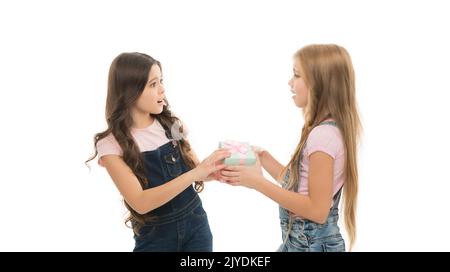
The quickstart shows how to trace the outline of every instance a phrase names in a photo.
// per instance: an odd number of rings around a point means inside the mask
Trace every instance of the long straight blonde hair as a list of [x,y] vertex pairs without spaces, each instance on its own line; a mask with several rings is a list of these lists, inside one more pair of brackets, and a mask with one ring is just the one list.
[[357,148],[361,127],[355,95],[355,79],[353,67],[350,56],[344,47],[332,44],[318,44],[303,47],[294,54],[294,59],[298,61],[301,66],[305,83],[309,90],[308,104],[303,110],[305,121],[300,140],[292,157],[285,170],[289,169],[290,175],[286,185],[287,189],[292,190],[298,187],[300,179],[299,166],[303,149],[306,143],[309,133],[324,120],[328,118],[334,119],[342,135],[346,152],[345,163],[345,181],[343,189],[344,220],[350,242],[349,246],[351,250],[356,238],[356,216],[358,185]]

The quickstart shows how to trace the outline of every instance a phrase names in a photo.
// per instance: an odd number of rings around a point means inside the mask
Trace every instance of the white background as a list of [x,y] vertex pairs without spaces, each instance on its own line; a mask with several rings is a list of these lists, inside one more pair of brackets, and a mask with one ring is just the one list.
[[[448,31],[450,20],[447,1],[279,1],[192,1],[2,1],[0,5],[0,126],[1,163],[0,178],[0,251],[131,251],[133,247],[132,231],[123,225],[125,211],[119,194],[106,172],[94,162],[91,171],[83,164],[93,150],[92,136],[105,128],[104,114],[107,74],[111,62],[119,53],[137,51],[149,54],[162,62],[168,98],[174,110],[190,128],[190,141],[200,158],[204,158],[216,148],[220,140],[231,139],[250,142],[264,147],[283,163],[287,162],[298,141],[303,122],[300,111],[294,106],[287,82],[291,76],[292,54],[302,46],[313,43],[336,43],[346,47],[352,57],[356,73],[358,101],[364,129],[359,158],[360,182],[357,223],[358,237],[354,251],[450,251],[450,239],[446,232],[450,229],[448,196],[450,192],[448,115],[450,46]],[[274,251],[281,242],[277,205],[253,190],[211,182],[201,194],[214,236],[214,251]]]

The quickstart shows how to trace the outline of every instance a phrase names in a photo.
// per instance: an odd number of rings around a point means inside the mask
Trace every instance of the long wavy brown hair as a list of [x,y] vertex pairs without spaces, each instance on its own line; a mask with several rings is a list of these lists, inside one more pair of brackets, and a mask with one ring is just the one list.
[[[86,164],[97,156],[98,152],[96,146],[99,141],[112,133],[123,151],[122,157],[124,161],[131,169],[138,179],[142,187],[145,188],[152,182],[146,178],[146,171],[141,153],[130,131],[133,123],[131,110],[142,93],[148,81],[148,75],[153,65],[157,65],[162,69],[160,62],[146,54],[134,52],[136,53],[123,53],[116,57],[111,64],[109,72],[105,114],[107,125],[107,130],[95,134],[94,139],[94,153],[86,162]],[[179,133],[183,136],[183,128],[179,119],[172,115],[167,99],[165,99],[166,104],[160,114],[154,115],[150,115],[158,120],[166,132],[167,138],[172,139],[171,130],[175,123],[180,126]],[[151,216],[148,214],[141,215],[135,211],[124,200],[124,203],[130,214],[125,221],[126,226],[130,222],[135,233],[139,235],[139,230]],[[190,152],[191,148],[187,140],[181,137],[176,137],[181,139],[177,139],[180,145],[181,154],[184,161],[189,168],[194,168],[195,164]],[[198,193],[204,189],[203,181],[195,181],[195,189]]]
[[300,179],[299,165],[303,148],[312,129],[328,118],[334,119],[342,135],[346,152],[345,165],[345,181],[343,189],[344,219],[350,242],[350,250],[356,238],[356,215],[358,184],[357,151],[357,146],[361,129],[355,94],[355,80],[354,71],[350,56],[344,47],[332,44],[307,45],[295,53],[294,59],[298,60],[303,71],[305,83],[309,90],[308,103],[304,111],[305,122],[301,134],[301,138],[292,157],[285,170],[289,169],[290,175],[286,186],[290,190],[298,187]]

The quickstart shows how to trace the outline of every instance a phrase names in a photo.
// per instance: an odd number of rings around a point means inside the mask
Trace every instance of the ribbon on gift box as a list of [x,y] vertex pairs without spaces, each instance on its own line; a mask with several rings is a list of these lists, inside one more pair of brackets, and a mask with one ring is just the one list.
[[246,156],[249,150],[246,144],[234,141],[224,141],[223,144],[223,148],[229,149],[228,150],[232,153],[234,153],[239,155],[239,164],[241,165],[245,164],[245,162]]

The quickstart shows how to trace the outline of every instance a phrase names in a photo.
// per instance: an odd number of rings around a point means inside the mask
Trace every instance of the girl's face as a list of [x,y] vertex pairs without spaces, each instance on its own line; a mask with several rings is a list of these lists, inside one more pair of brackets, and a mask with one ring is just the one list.
[[163,84],[162,74],[160,67],[155,63],[151,68],[148,78],[149,79],[143,91],[137,101],[135,106],[136,110],[146,113],[155,114],[160,114],[162,111],[165,104],[164,100],[165,96],[164,94],[165,90]]
[[302,70],[300,64],[298,60],[294,61],[293,71],[293,75],[291,79],[290,79],[288,83],[291,89],[291,91],[294,95],[292,97],[296,106],[300,108],[305,108],[308,102],[309,89],[307,87],[305,83]]

